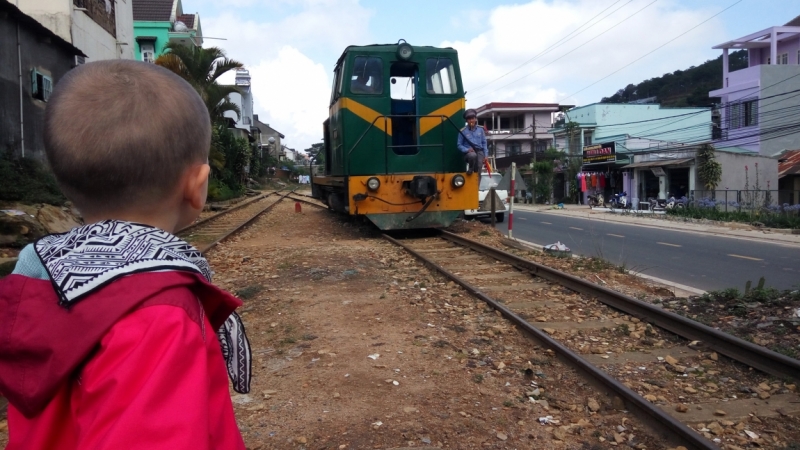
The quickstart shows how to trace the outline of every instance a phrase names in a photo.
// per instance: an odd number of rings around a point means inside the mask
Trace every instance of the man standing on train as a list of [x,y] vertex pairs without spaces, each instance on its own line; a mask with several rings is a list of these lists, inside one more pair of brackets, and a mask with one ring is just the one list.
[[457,146],[460,151],[465,155],[465,160],[468,164],[467,171],[467,175],[471,175],[474,171],[480,175],[484,163],[484,159],[488,152],[487,142],[484,128],[477,126],[476,110],[472,109],[467,109],[462,116],[467,122],[467,126],[460,130],[458,137]]

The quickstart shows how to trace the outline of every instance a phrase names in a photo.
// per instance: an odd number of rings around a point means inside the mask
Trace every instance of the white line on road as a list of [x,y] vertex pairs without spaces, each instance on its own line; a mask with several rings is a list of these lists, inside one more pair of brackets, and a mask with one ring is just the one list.
[[667,243],[661,242],[657,242],[657,244],[669,246],[676,247],[682,247],[682,245]]
[[517,220],[527,220],[527,218],[521,217],[517,217]]
[[571,229],[582,231],[584,230],[582,228],[574,227],[568,227]]
[[542,222],[540,223],[550,225],[553,223],[547,222]]
[[623,238],[626,236],[614,234],[609,233],[606,235],[622,238]]
[[728,256],[744,259],[756,261],[763,261],[763,259],[739,255],[733,254],[728,254]]

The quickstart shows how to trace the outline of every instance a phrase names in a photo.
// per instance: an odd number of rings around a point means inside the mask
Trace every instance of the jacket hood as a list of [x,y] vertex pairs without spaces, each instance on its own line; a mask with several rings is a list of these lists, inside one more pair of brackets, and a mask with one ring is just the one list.
[[68,308],[59,305],[60,299],[52,281],[15,274],[0,279],[0,392],[24,415],[30,418],[41,412],[58,390],[61,384],[68,380],[89,356],[102,338],[118,320],[154,298],[175,289],[189,289],[198,297],[214,329],[219,329],[241,301],[211,284],[199,272],[167,271],[138,273],[125,276],[103,286]]

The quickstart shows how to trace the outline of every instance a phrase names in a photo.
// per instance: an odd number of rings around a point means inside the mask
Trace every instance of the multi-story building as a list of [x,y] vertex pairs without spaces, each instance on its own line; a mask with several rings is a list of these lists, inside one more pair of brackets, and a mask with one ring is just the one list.
[[223,116],[227,117],[232,124],[231,129],[241,137],[247,137],[252,136],[254,132],[258,133],[258,128],[255,127],[253,112],[253,98],[251,90],[251,78],[247,69],[237,69],[235,79],[235,85],[239,91],[227,95],[230,102],[236,104],[239,109],[238,116],[235,111],[225,111]]
[[199,13],[188,14],[184,13],[181,0],[129,0],[133,5],[133,24],[136,43],[135,48],[135,58],[142,61],[154,62],[156,58],[162,54],[167,43],[172,42],[187,45],[202,46],[203,40]]
[[0,0],[0,96],[3,100],[0,104],[0,151],[9,151],[16,157],[31,158],[45,160],[43,136],[45,110],[53,88],[60,78],[75,66],[76,57],[86,57],[80,50],[5,0]]
[[542,153],[552,144],[553,135],[547,130],[551,127],[553,113],[569,107],[556,104],[534,103],[508,103],[492,102],[476,108],[478,124],[487,128],[487,143],[490,155],[494,157],[498,169],[503,169],[510,166],[513,161],[519,164],[529,164],[533,151]]
[[[44,26],[65,41],[80,49],[86,56],[86,62],[113,59],[134,59],[134,41],[132,5],[130,1],[115,0],[18,0],[18,8]],[[79,57],[78,62],[84,62],[84,57]]]
[[[720,97],[720,132],[714,145],[717,149],[736,147],[767,156],[775,156],[784,151],[800,148],[800,130],[792,126],[797,122],[795,117],[798,102],[796,93],[800,88],[800,16],[782,26],[775,26],[712,47],[723,51],[723,86],[719,89],[709,92],[709,97]],[[747,49],[749,67],[729,72],[728,55],[730,50]]]
[[280,159],[279,154],[282,147],[281,140],[286,137],[281,133],[259,120],[258,114],[254,114],[253,117],[254,121],[254,125],[259,131],[257,135],[259,149],[264,157],[264,153],[276,159]]
[[[603,175],[603,187],[584,190],[584,197],[595,190],[608,196],[615,192],[626,191],[636,198],[660,197],[664,199],[669,192],[688,195],[690,190],[695,189],[696,179],[694,159],[697,144],[711,141],[711,108],[664,108],[657,104],[613,104],[597,103],[572,109],[557,115],[550,131],[553,135],[553,147],[566,153],[570,159],[580,159],[580,174]],[[656,166],[662,170],[651,170]]]

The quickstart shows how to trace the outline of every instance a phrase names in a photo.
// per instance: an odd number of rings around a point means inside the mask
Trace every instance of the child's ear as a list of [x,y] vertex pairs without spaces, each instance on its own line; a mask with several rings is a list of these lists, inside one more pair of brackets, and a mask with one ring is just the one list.
[[200,164],[191,167],[186,175],[184,187],[184,198],[194,210],[201,210],[205,204],[207,192],[207,185],[211,167],[207,164]]

